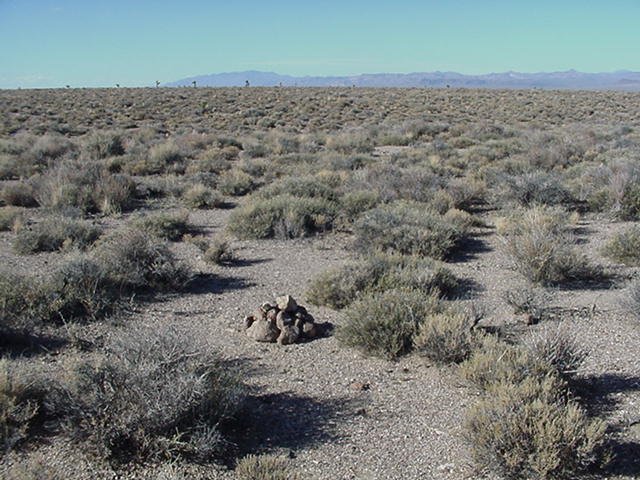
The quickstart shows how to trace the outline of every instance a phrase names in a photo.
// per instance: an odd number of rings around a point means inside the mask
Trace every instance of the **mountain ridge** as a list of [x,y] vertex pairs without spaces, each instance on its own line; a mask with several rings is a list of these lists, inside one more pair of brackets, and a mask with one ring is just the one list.
[[528,73],[512,71],[472,75],[446,71],[399,73],[371,73],[337,76],[295,76],[254,70],[217,73],[187,77],[179,80],[162,84],[168,87],[191,86],[195,80],[197,86],[222,87],[233,87],[244,86],[247,80],[250,86],[270,87],[275,86],[322,87],[388,87],[411,88],[419,87],[442,88],[450,87],[455,88],[522,89],[532,88],[551,89],[618,90],[640,91],[640,73],[627,70],[591,73],[571,69],[565,71]]

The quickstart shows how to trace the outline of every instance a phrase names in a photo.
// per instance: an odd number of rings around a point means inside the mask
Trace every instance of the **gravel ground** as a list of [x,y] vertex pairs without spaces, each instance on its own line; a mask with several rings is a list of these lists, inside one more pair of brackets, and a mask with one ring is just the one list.
[[[255,425],[239,446],[239,450],[278,453],[291,457],[292,470],[307,479],[453,479],[490,478],[475,470],[462,429],[466,409],[476,401],[476,392],[462,384],[453,368],[437,368],[415,354],[394,362],[365,357],[356,351],[340,347],[332,336],[288,346],[250,342],[243,332],[242,319],[263,302],[288,293],[310,309],[317,321],[339,325],[342,319],[338,311],[310,306],[304,297],[305,288],[316,274],[349,258],[347,235],[335,234],[322,237],[292,241],[234,241],[238,262],[222,268],[204,264],[195,245],[183,243],[173,245],[180,256],[204,274],[196,289],[137,307],[134,321],[157,328],[171,328],[206,340],[208,346],[243,369],[252,392],[247,411],[247,425]],[[590,379],[589,404],[611,423],[621,428],[619,451],[625,452],[616,462],[611,478],[627,479],[640,477],[640,465],[633,462],[640,454],[640,382],[640,360],[636,352],[640,339],[640,329],[619,307],[625,291],[618,284],[609,289],[569,289],[552,291],[552,304],[562,312],[562,326],[591,352],[581,376]],[[511,267],[493,230],[485,227],[468,247],[466,253],[448,266],[472,287],[464,301],[477,304],[485,314],[484,323],[511,326],[519,333],[528,334],[503,299],[504,291],[526,287],[524,281]],[[173,466],[127,472],[98,471],[74,448],[59,444],[42,448],[46,459],[78,457],[76,464],[86,472],[86,478],[177,478]],[[598,261],[623,278],[635,271],[610,264],[597,253],[605,238],[625,224],[593,220],[584,223],[584,248]],[[221,231],[227,221],[229,210],[192,212],[191,219],[207,236]],[[196,465],[188,469],[184,478],[234,478],[233,471]],[[17,266],[25,261],[7,252],[10,234],[0,236],[4,265]],[[530,328],[533,332],[560,322],[551,320]],[[93,328],[109,330],[108,324]],[[45,255],[35,263],[49,261]]]

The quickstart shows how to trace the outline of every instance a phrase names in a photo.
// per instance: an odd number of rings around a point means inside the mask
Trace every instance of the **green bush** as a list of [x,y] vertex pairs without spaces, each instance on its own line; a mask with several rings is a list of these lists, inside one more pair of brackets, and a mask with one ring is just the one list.
[[414,340],[414,347],[420,354],[439,364],[459,363],[467,359],[481,345],[481,334],[474,329],[477,319],[471,313],[451,308],[427,315],[421,322]]
[[48,417],[57,420],[52,426],[72,440],[86,447],[102,458],[118,462],[186,457],[206,461],[224,454],[228,444],[221,429],[223,423],[231,421],[243,396],[243,390],[236,376],[230,373],[205,347],[178,333],[138,328],[116,336],[107,343],[102,353],[83,359],[65,375],[61,384],[53,387],[46,397],[45,406]]
[[18,231],[13,244],[15,251],[22,255],[40,252],[47,252],[71,248],[85,249],[94,243],[102,235],[102,230],[95,225],[85,221],[62,217],[49,217],[32,226],[24,227]]
[[299,198],[288,195],[281,195],[266,199],[256,198],[233,212],[230,218],[228,226],[229,230],[239,237],[248,239],[275,238],[286,239],[307,236],[320,231],[329,230],[332,226],[336,213],[336,207],[334,203],[321,198]]
[[470,409],[466,426],[473,453],[480,465],[511,479],[569,479],[603,462],[606,440],[606,426],[603,421],[590,419],[584,410],[574,401],[562,396],[563,386],[554,376],[542,378],[528,378],[519,383],[500,383],[491,387],[487,395]]
[[365,292],[379,292],[393,288],[405,288],[423,291],[429,293],[433,292],[439,296],[448,296],[458,287],[458,280],[448,269],[431,259],[395,254],[377,253],[345,264],[341,266],[325,271],[313,279],[306,293],[308,300],[315,305],[324,305],[339,309],[344,308]]
[[393,289],[381,292],[368,294],[351,304],[345,312],[345,321],[337,330],[337,339],[344,345],[357,348],[367,354],[393,359],[412,350],[414,337],[417,332],[422,321],[429,315],[435,312],[440,308],[437,296],[427,294],[423,292],[403,289]]
[[133,226],[142,230],[154,236],[165,240],[174,241],[179,241],[187,233],[192,229],[188,220],[189,216],[187,212],[166,212],[163,211],[146,215],[134,221]]
[[634,225],[612,236],[603,249],[604,254],[617,262],[622,263],[628,266],[636,266],[640,265],[640,227]]
[[421,204],[400,202],[376,208],[363,214],[356,223],[354,227],[356,249],[360,251],[371,251],[377,249],[384,251],[426,256],[438,259],[443,259],[452,253],[458,244],[466,234],[466,230],[462,227],[445,220],[441,215],[426,210]]
[[330,201],[337,201],[338,197],[334,189],[314,176],[309,176],[305,177],[286,177],[278,180],[255,193],[258,198],[268,199],[275,196],[284,195],[289,195],[301,198],[321,198]]

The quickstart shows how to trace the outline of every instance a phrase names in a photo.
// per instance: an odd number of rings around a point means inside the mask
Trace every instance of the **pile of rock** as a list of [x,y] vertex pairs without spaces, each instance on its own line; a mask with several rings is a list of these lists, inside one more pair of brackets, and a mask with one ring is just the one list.
[[319,333],[319,326],[315,323],[314,319],[303,306],[299,306],[291,296],[285,295],[276,298],[275,305],[268,302],[262,304],[253,315],[248,316],[244,319],[247,336],[259,342],[276,342],[282,345],[292,344],[299,340],[315,338]]

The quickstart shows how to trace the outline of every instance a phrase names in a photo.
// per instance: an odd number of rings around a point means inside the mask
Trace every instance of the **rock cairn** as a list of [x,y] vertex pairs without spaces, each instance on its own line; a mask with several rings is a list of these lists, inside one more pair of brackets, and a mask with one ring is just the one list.
[[319,327],[304,307],[297,304],[293,297],[285,295],[276,298],[275,305],[268,302],[262,304],[253,315],[248,316],[244,319],[247,336],[259,342],[276,342],[282,345],[292,344],[299,340],[315,338],[319,332]]

